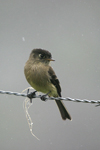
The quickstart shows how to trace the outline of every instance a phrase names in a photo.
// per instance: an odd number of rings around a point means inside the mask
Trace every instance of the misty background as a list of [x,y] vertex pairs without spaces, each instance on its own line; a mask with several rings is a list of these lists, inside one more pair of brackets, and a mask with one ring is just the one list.
[[[27,0],[4,0],[6,1],[1,0],[0,3],[0,90],[20,92],[30,86],[27,82],[24,75],[24,66],[32,49],[37,48],[42,48],[51,52],[53,57],[56,61],[51,63],[51,65],[55,71],[60,81],[62,89],[62,96],[65,97],[94,100],[100,100],[100,0],[74,0]],[[62,120],[58,109],[54,101],[48,101],[44,102],[39,99],[33,99],[33,104],[30,108],[29,112],[33,121],[33,133],[41,140],[39,141],[32,136],[29,129],[23,108],[24,97],[20,97],[0,94],[0,150],[16,150],[20,149],[27,150],[48,150],[56,149],[59,150],[86,150],[84,149],[92,150],[100,148],[100,107],[95,107],[95,104],[91,104],[71,102],[64,101],[64,103],[71,115],[72,121],[67,120],[65,121]]]

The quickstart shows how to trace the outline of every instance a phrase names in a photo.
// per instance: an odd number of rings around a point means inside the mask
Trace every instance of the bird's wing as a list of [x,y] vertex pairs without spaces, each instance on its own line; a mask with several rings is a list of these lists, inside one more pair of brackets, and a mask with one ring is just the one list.
[[50,76],[50,80],[51,82],[56,88],[59,96],[61,97],[61,90],[60,83],[54,71],[50,65],[48,72]]

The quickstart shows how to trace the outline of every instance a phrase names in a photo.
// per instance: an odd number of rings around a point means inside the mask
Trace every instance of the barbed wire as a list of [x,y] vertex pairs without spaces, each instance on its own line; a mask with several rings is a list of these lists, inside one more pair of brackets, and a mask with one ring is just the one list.
[[63,100],[67,101],[78,102],[87,103],[96,104],[96,106],[100,106],[100,100],[92,100],[82,99],[84,100],[78,99],[73,99],[68,97],[66,98],[60,97],[54,98],[56,97],[48,97],[48,95],[49,93],[45,95],[36,95],[36,91],[32,92],[29,93],[29,89],[30,89],[32,88],[28,88],[23,91],[26,91],[27,89],[27,95],[26,93],[22,93],[7,91],[0,90],[0,94],[5,94],[19,96],[26,97],[23,103],[23,107],[25,112],[26,117],[29,128],[32,135],[33,136],[38,140],[40,140],[33,132],[33,122],[30,115],[28,109],[29,111],[30,106],[32,106],[32,99],[35,98],[39,98],[44,101],[47,100]]
[[[78,102],[87,103],[96,104],[96,106],[99,106],[100,104],[100,100],[92,100],[82,99],[84,100],[78,99],[74,99],[69,97],[65,98],[61,97],[54,98],[56,97],[47,97],[46,95],[45,100],[62,100],[67,101]],[[31,96],[31,98],[29,96],[29,94],[24,93],[20,93],[16,92],[6,91],[0,90],[0,94],[4,94],[13,95],[19,96],[26,97],[30,98],[30,99],[37,98],[39,98],[43,100],[42,97],[45,95],[38,95],[34,94],[32,98]],[[31,91],[31,93],[32,93],[32,92]]]

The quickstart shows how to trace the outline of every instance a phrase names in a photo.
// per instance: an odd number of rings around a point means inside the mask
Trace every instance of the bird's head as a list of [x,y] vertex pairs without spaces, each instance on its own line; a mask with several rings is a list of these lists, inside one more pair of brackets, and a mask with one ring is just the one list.
[[35,64],[35,62],[40,63],[50,64],[49,63],[50,61],[54,61],[52,58],[52,56],[50,52],[46,50],[42,49],[33,49],[30,55],[30,57],[34,62]]

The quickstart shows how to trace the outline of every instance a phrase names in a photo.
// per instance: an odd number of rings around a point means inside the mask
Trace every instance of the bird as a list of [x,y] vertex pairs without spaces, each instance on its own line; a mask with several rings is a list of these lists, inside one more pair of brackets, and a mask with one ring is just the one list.
[[[49,97],[53,97],[58,98],[56,97],[61,97],[61,88],[60,83],[53,69],[50,64],[51,61],[55,61],[56,60],[52,59],[52,56],[50,52],[44,49],[38,48],[36,48],[31,51],[29,58],[25,64],[24,68],[24,72],[26,79],[31,86],[37,91],[47,94],[48,94]],[[61,101],[63,100],[55,100],[56,103],[59,109],[62,119],[65,120],[67,119],[72,120],[70,115],[63,102]]]

